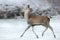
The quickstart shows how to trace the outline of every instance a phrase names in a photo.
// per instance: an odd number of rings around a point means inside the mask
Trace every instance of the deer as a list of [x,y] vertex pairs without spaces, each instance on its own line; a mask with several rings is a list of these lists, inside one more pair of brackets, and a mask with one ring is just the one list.
[[39,25],[41,25],[45,27],[46,28],[42,33],[42,38],[44,34],[48,28],[52,31],[54,38],[56,38],[55,34],[54,33],[53,29],[50,25],[49,22],[50,24],[50,18],[47,16],[38,16],[29,14],[31,13],[30,10],[31,12],[30,7],[30,5],[27,5],[27,8],[25,9],[24,16],[27,22],[27,24],[30,24],[28,26],[22,34],[21,37],[23,37],[23,36],[27,30],[31,27],[32,27],[32,30],[36,37],[39,38],[37,34],[36,34],[34,30],[34,26]]

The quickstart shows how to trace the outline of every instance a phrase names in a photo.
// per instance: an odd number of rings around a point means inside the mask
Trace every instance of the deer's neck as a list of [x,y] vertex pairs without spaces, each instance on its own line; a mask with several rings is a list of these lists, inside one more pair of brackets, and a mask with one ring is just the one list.
[[27,20],[28,22],[29,18],[30,10],[28,7],[25,11],[24,16],[26,21]]

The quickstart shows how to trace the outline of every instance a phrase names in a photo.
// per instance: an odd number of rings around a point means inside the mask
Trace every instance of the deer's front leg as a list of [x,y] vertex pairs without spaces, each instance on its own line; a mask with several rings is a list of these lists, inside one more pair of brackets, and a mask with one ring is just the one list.
[[24,34],[31,26],[29,25],[25,30],[21,36],[21,38]]
[[36,34],[34,30],[34,26],[32,26],[32,30],[36,37],[39,38],[37,34]]

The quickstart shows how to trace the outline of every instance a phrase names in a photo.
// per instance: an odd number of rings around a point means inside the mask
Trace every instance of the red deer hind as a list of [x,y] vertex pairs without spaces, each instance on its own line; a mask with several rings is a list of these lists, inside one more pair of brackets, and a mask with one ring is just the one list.
[[32,30],[34,34],[35,34],[38,39],[39,37],[38,36],[34,31],[34,26],[37,25],[43,25],[43,26],[47,28],[43,31],[42,35],[42,37],[48,28],[53,32],[54,38],[56,37],[54,33],[53,29],[50,25],[49,22],[50,24],[50,18],[49,18],[46,16],[42,16],[30,15],[31,11],[30,13],[30,6],[28,4],[27,7],[25,11],[24,16],[26,20],[29,25],[25,30],[21,36],[22,37],[27,30],[31,27],[32,27]]

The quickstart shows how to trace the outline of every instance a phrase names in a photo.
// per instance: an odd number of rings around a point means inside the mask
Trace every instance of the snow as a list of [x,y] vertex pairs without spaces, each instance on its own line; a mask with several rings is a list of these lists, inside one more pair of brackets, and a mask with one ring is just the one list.
[[35,29],[35,31],[39,37],[39,39],[37,39],[35,35],[33,34],[32,29],[31,27],[26,33],[25,33],[23,37],[20,37],[21,35],[27,27],[28,25],[24,19],[0,19],[0,40],[56,40],[60,40],[60,14],[59,16],[55,16],[51,19],[50,24],[53,28],[56,36],[56,38],[54,38],[52,33],[50,29],[48,29],[45,33],[43,37],[41,36],[43,35],[41,35],[45,28],[46,27],[40,26],[35,26],[34,31]]

